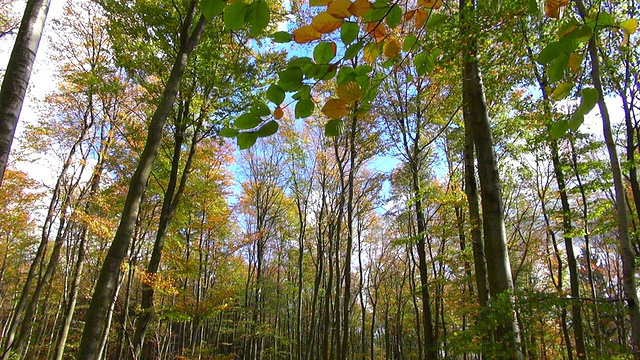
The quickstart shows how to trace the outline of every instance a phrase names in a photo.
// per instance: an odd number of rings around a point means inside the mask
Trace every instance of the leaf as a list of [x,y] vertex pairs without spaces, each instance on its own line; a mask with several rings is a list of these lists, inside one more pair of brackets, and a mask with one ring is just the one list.
[[599,91],[594,88],[584,88],[581,92],[582,98],[581,103],[577,109],[584,115],[588,114],[595,106],[598,102],[599,98]]
[[239,133],[239,131],[235,129],[231,128],[225,127],[218,132],[218,135],[223,137],[230,138],[235,138]]
[[430,9],[438,9],[443,6],[443,1],[441,0],[418,0],[418,6],[424,7]]
[[391,28],[393,28],[397,27],[400,23],[402,19],[402,12],[401,8],[397,5],[393,5],[389,11],[386,17],[386,21],[388,26]]
[[375,38],[377,42],[379,42],[383,41],[387,33],[387,29],[386,28],[382,23],[376,22],[370,22],[372,23],[368,23],[366,28],[367,34],[373,38]]
[[579,70],[583,60],[583,56],[581,54],[577,53],[572,53],[569,58],[568,66],[571,71],[575,73]]
[[353,58],[359,54],[360,50],[362,50],[364,46],[363,42],[358,42],[354,44],[349,46],[345,52],[343,59],[345,60],[349,60]]
[[305,25],[300,28],[293,31],[293,38],[296,43],[303,44],[316,40],[321,38],[321,34],[310,25]]
[[364,17],[364,21],[370,23],[380,23],[387,15],[390,9],[390,8],[386,3],[383,8],[375,5],[380,2],[376,2],[370,10],[365,13]]
[[385,43],[383,49],[383,55],[390,59],[394,58],[399,54],[400,50],[400,45],[396,39],[391,39],[391,40]]
[[636,32],[636,31],[638,27],[638,19],[634,18],[630,18],[621,22],[619,25],[621,29],[625,32],[630,35]]
[[242,132],[244,133],[240,133],[237,137],[237,143],[240,149],[243,150],[248,149],[255,144],[255,143],[257,139],[257,134],[253,132]]
[[283,90],[288,91],[295,91],[299,89],[303,84],[302,82],[303,78],[303,74],[302,70],[298,67],[293,67],[280,72],[279,73],[279,80],[278,84]]
[[536,61],[542,65],[551,63],[555,59],[562,54],[560,47],[560,44],[557,40],[548,44],[538,55]]
[[279,127],[278,121],[272,120],[265,124],[259,129],[255,132],[258,137],[266,137],[270,136],[274,134],[278,131]]
[[561,120],[553,123],[550,128],[550,135],[552,139],[557,139],[563,136],[569,128],[569,122],[565,120]]
[[348,9],[352,4],[350,0],[335,0],[330,3],[328,7],[327,12],[331,15],[338,18],[347,18],[351,16],[351,14]]
[[362,96],[361,88],[357,83],[353,81],[349,81],[338,86],[337,89],[337,94],[339,99],[347,103],[351,103],[355,101],[360,100]]
[[561,24],[558,30],[558,38],[561,39],[565,37],[571,33],[576,29],[577,29],[579,24],[575,20],[568,23]]
[[266,116],[271,114],[271,112],[267,105],[263,102],[256,102],[251,108],[250,112],[251,114],[259,117],[262,116]]
[[250,31],[249,35],[254,38],[258,36],[266,29],[269,24],[270,20],[270,9],[266,0],[255,0],[250,6],[245,16],[245,22],[250,23]]
[[435,29],[445,22],[448,18],[448,16],[444,14],[438,13],[432,13],[426,25],[426,29],[429,30]]
[[413,60],[413,63],[416,70],[416,73],[421,76],[425,75],[430,67],[429,64],[429,60],[428,53],[427,51],[423,51],[415,56]]
[[417,9],[415,13],[415,23],[414,21],[416,31],[418,31],[424,27],[428,20],[430,16],[430,11],[428,11],[424,9]]
[[282,108],[279,106],[277,106],[274,111],[273,113],[273,117],[278,120],[282,118],[284,116],[284,112]]
[[291,41],[292,39],[292,35],[285,31],[279,31],[272,34],[271,37],[276,43],[287,43]]
[[350,108],[348,104],[344,101],[340,99],[335,99],[335,98],[327,101],[321,110],[323,114],[331,119],[339,119],[345,116],[349,112]]
[[275,84],[272,84],[268,89],[266,95],[267,99],[277,105],[281,105],[285,98],[285,91],[279,86]]
[[309,6],[327,6],[331,1],[332,0],[309,0]]
[[317,64],[323,64],[328,63],[335,57],[337,48],[335,42],[322,42],[317,44],[315,48],[313,53],[314,59]]
[[340,34],[343,44],[347,45],[351,43],[357,38],[359,31],[359,27],[357,23],[351,22],[346,22],[341,26],[340,30]]
[[367,44],[364,48],[363,54],[364,60],[370,63],[374,63],[380,53],[380,48],[378,44],[374,42],[370,42],[372,43]]
[[407,36],[404,41],[402,48],[403,51],[408,52],[412,49],[417,42],[417,36],[412,34],[412,35]]
[[257,116],[252,114],[247,113],[238,117],[234,122],[235,127],[239,129],[251,129],[255,127],[261,123],[262,119],[261,118]]
[[605,27],[609,27],[614,25],[614,19],[612,15],[605,11],[600,11],[597,16],[597,26]]
[[235,0],[228,5],[224,10],[224,14],[223,18],[225,26],[228,30],[237,30],[241,29],[244,25],[245,21],[245,16],[249,5],[242,0]]
[[548,80],[550,84],[554,83],[564,78],[566,68],[568,68],[569,56],[564,55],[551,63],[548,69]]
[[340,120],[329,120],[325,125],[325,136],[330,137],[338,136],[342,131],[343,127],[343,122]]
[[209,20],[213,19],[216,16],[223,13],[227,1],[221,0],[201,0],[201,10],[206,19]]
[[570,93],[574,86],[574,82],[563,82],[558,85],[554,91],[550,96],[554,101],[558,101],[563,99],[567,97]]
[[371,3],[367,0],[355,0],[350,6],[348,10],[352,14],[357,17],[363,18],[366,13],[373,7]]
[[303,99],[299,101],[298,101],[295,107],[295,117],[298,118],[305,118],[311,116],[315,107],[315,106],[314,102],[310,99]]
[[312,28],[318,32],[324,34],[332,32],[336,30],[341,27],[344,22],[343,20],[335,17],[325,11],[320,13],[314,17],[311,23]]

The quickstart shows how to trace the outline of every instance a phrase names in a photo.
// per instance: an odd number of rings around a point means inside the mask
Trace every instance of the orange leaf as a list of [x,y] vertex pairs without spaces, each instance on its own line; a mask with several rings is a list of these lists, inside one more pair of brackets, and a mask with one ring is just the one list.
[[353,81],[349,81],[338,86],[337,89],[337,94],[340,100],[342,100],[347,103],[351,103],[362,98],[362,93],[360,87],[357,83]]
[[418,0],[418,6],[420,6],[431,9],[438,9],[443,6],[443,1],[441,0]]
[[351,0],[335,0],[330,3],[328,7],[327,12],[331,15],[338,18],[346,18],[352,16],[348,9],[351,5]]
[[423,28],[429,18],[431,12],[424,9],[420,9],[416,11],[415,18],[415,26],[416,30],[419,30]]
[[367,23],[367,29],[366,27],[367,34],[376,39],[377,42],[381,42],[387,34],[387,30],[383,23],[377,22]]
[[416,10],[411,10],[406,13],[404,17],[405,21],[410,21],[414,16],[416,12]]
[[274,110],[273,115],[273,117],[278,120],[279,119],[280,119],[284,116],[284,112],[282,108],[279,106]]
[[383,49],[383,54],[388,58],[392,58],[396,57],[399,53],[401,48],[400,45],[396,39],[391,39],[391,40],[385,43]]
[[343,117],[348,114],[349,110],[349,105],[342,100],[338,99],[330,99],[324,106],[321,111],[328,117],[331,119],[339,119]]
[[574,52],[570,55],[568,65],[569,69],[573,71],[574,73],[578,71],[579,70],[582,63],[583,59],[582,55]]
[[302,44],[310,42],[315,40],[320,39],[322,34],[317,31],[310,25],[307,25],[293,31],[293,38],[296,43]]
[[372,8],[372,4],[367,0],[355,0],[350,6],[348,10],[352,14],[358,17],[364,17],[365,13],[370,9]]
[[334,31],[338,29],[344,22],[343,20],[335,17],[325,11],[320,13],[313,18],[311,25],[315,30],[323,34],[329,33]]

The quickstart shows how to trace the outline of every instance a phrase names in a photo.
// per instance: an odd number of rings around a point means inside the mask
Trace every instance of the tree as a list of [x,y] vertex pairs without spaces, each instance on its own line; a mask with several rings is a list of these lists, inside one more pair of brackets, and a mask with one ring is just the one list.
[[15,132],[26,93],[30,77],[50,4],[50,0],[28,0],[20,27],[4,77],[0,91],[0,186],[1,186]]

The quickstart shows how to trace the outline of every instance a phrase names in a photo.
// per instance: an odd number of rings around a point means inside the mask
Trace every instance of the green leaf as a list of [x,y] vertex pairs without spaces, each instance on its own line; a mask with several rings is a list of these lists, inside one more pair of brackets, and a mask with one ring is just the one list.
[[275,120],[271,120],[262,126],[256,133],[258,137],[266,137],[270,136],[274,134],[278,131],[279,125]]
[[268,89],[266,94],[266,98],[270,101],[274,103],[276,105],[281,105],[285,98],[285,91],[279,86],[275,84],[272,84]]
[[303,85],[292,97],[297,100],[306,100],[310,99],[311,87],[308,85]]
[[540,53],[537,57],[536,61],[540,64],[544,65],[550,63],[562,54],[560,47],[559,41],[555,41],[548,44]]
[[305,118],[311,116],[313,112],[315,106],[314,102],[310,99],[303,99],[299,101],[298,101],[295,107],[295,117],[298,118]]
[[550,84],[554,83],[564,78],[565,70],[568,68],[569,56],[565,55],[552,62],[548,69],[548,80]]
[[597,25],[599,26],[606,27],[613,26],[614,24],[614,19],[612,15],[604,11],[600,11],[597,16]]
[[402,49],[403,51],[408,52],[412,49],[417,42],[417,36],[412,34],[412,35],[407,36],[404,41],[404,43]]
[[341,40],[345,46],[351,43],[357,38],[359,31],[359,27],[357,23],[347,21],[341,26],[340,31]]
[[556,139],[557,139],[563,136],[569,128],[569,122],[564,120],[560,120],[553,123],[550,128],[550,134],[551,138]]
[[349,60],[357,56],[364,46],[363,42],[357,42],[357,43],[350,45],[345,52],[345,54],[343,58],[345,60]]
[[376,2],[375,4],[374,2],[374,7],[367,11],[364,16],[364,21],[367,22],[380,22],[386,15],[389,10],[389,8],[388,4],[384,5],[380,7],[376,7],[376,5],[380,2]]
[[302,70],[298,67],[292,67],[280,72],[279,73],[279,80],[278,84],[283,90],[288,91],[295,91],[299,89],[303,84],[302,82],[303,78],[303,74]]
[[389,11],[389,12],[386,17],[386,20],[387,24],[390,28],[394,28],[398,26],[400,23],[402,19],[402,12],[401,8],[397,5],[393,5]]
[[619,24],[620,28],[624,30],[628,35],[634,34],[638,27],[638,19],[634,18],[630,18],[623,21]]
[[222,128],[218,133],[218,135],[223,137],[230,138],[235,138],[239,133],[239,131],[235,129],[231,128]]
[[584,115],[588,114],[595,106],[598,102],[599,96],[599,91],[594,88],[584,88],[581,92],[582,98],[581,103],[577,109]]
[[429,18],[425,27],[425,29],[430,30],[434,29],[442,24],[447,20],[448,16],[440,13],[432,13]]
[[249,5],[249,9],[245,15],[245,22],[250,24],[250,31],[249,35],[254,38],[260,35],[266,28],[269,24],[270,20],[270,9],[267,2],[264,0],[257,0]]
[[240,149],[243,150],[248,149],[255,144],[256,141],[258,136],[255,132],[242,132],[244,133],[240,133],[237,137],[237,143]]
[[216,16],[223,13],[227,1],[221,0],[201,0],[201,10],[206,19],[209,20],[213,19]]
[[224,10],[224,14],[223,18],[225,26],[228,30],[237,30],[241,29],[244,25],[245,21],[245,16],[249,5],[242,0],[235,0],[227,6]]
[[568,128],[575,132],[576,131],[577,131],[584,121],[584,115],[580,113],[574,113],[571,118],[568,122]]
[[291,34],[285,31],[279,31],[272,34],[271,37],[276,43],[286,43],[291,42],[292,38]]
[[236,128],[241,129],[251,129],[255,127],[261,123],[262,119],[257,116],[250,114],[247,113],[240,116],[235,120],[234,124]]
[[289,60],[287,68],[299,67],[302,67],[306,65],[314,65],[313,60],[309,57],[297,57],[290,60]]
[[563,99],[567,97],[570,93],[574,86],[574,82],[564,82],[559,84],[550,96],[554,101],[558,101]]
[[251,114],[259,117],[262,116],[266,116],[271,114],[271,112],[268,106],[263,102],[256,102],[251,108],[250,112]]
[[336,81],[338,85],[342,84],[346,82],[355,80],[355,76],[356,74],[353,68],[352,68],[348,66],[345,66],[340,68],[338,72]]
[[429,66],[429,60],[428,53],[427,51],[423,51],[415,56],[413,61],[417,74],[422,76],[426,74],[428,70]]
[[336,47],[335,43],[331,42],[319,42],[314,49],[313,55],[314,59],[317,64],[324,64],[328,63],[335,57],[336,53]]
[[342,120],[329,120],[325,125],[325,136],[330,137],[338,136],[342,131],[343,127],[343,123]]

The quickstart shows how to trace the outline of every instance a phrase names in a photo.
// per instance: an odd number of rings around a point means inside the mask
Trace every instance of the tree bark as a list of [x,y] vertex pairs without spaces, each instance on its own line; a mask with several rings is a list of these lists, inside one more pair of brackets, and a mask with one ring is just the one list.
[[189,11],[183,24],[180,37],[181,41],[178,53],[165,89],[160,102],[150,122],[146,143],[135,172],[131,179],[120,222],[113,241],[105,258],[88,311],[78,354],[78,360],[96,360],[99,353],[100,342],[106,330],[106,324],[110,311],[110,304],[114,301],[120,273],[120,266],[126,254],[136,222],[140,207],[141,199],[151,172],[162,138],[162,131],[175,100],[180,87],[181,80],[186,68],[189,56],[197,44],[206,24],[206,20],[201,16],[193,32],[189,34],[196,12],[197,1],[191,1]]
[[1,186],[11,147],[22,107],[28,86],[33,66],[50,4],[50,0],[28,0],[17,37],[9,60],[0,91],[0,186]]

